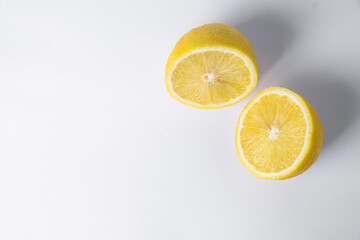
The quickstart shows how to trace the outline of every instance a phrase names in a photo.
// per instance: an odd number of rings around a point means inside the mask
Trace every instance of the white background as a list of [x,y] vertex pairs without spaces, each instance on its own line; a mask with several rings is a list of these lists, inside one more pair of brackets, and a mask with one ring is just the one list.
[[[128,240],[239,239],[360,240],[360,0],[328,1],[257,1],[251,0],[187,1],[160,1],[0,0],[0,239],[7,240],[23,239],[30,240],[96,240]],[[238,160],[234,143],[235,126],[239,115],[244,106],[255,93],[269,86],[282,86],[298,92],[312,104],[320,116],[324,129],[324,147],[319,159],[307,172],[293,179],[282,181],[268,181],[259,179],[250,174]],[[199,110],[178,103],[167,93],[164,82],[164,70],[167,58],[177,40],[191,28],[213,22],[221,22],[237,28],[249,39],[257,55],[260,73],[258,84],[251,96],[235,106],[217,110]]]

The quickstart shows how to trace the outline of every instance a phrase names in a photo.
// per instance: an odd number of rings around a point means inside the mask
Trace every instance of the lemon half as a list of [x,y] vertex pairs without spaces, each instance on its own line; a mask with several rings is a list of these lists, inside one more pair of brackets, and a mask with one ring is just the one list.
[[241,113],[238,122],[236,132],[236,145],[238,156],[246,168],[252,173],[258,177],[265,179],[284,179],[296,176],[302,173],[312,165],[318,157],[322,148],[323,138],[323,131],[320,120],[315,111],[309,103],[298,94],[285,88],[275,87],[271,87],[260,92],[248,103]]
[[167,62],[165,74],[166,87],[171,96],[180,102],[193,107],[207,109],[211,109],[225,107],[236,103],[244,99],[252,92],[256,85],[257,79],[257,66],[255,54],[250,44],[247,40],[240,32],[233,28],[224,24],[209,24],[193,29],[182,37],[177,43],[169,57]]

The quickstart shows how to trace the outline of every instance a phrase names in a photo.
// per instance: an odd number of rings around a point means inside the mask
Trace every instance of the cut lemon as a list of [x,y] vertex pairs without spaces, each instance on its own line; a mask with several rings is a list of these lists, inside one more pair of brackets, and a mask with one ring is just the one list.
[[323,139],[323,130],[319,118],[313,108],[307,101],[297,94],[285,88],[275,87],[271,87],[260,92],[252,99],[243,110],[240,115],[236,131],[236,146],[239,158],[248,170],[258,177],[265,179],[286,179],[300,174],[310,167],[315,161],[319,155],[321,150]]
[[247,40],[240,32],[233,28],[224,24],[208,24],[197,28],[193,29],[182,37],[178,42],[169,57],[166,67],[165,76],[167,89],[171,96],[177,100],[187,105],[198,108],[211,109],[225,107],[237,103],[249,95],[253,90],[257,81],[257,66],[255,54],[250,44]]

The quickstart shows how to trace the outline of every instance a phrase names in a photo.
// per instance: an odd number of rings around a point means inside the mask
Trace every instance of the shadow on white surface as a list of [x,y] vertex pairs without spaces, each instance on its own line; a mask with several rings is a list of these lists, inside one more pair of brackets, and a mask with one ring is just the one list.
[[357,92],[340,77],[330,73],[312,72],[308,72],[303,74],[293,76],[281,85],[290,89],[298,93],[306,99],[314,108],[318,114],[322,124],[324,135],[323,150],[326,150],[343,132],[351,129],[359,116],[359,107],[357,104],[358,99]]
[[233,22],[231,25],[243,34],[251,44],[255,52],[257,59],[259,71],[259,81],[261,81],[263,75],[270,69],[272,65],[276,63],[290,46],[295,38],[295,31],[288,21],[285,20],[277,14],[270,12],[266,13],[261,13],[245,21],[241,20]]

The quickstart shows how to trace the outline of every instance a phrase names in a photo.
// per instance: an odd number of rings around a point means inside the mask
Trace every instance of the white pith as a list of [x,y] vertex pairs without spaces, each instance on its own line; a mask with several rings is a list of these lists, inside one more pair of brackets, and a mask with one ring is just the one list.
[[272,127],[269,132],[269,139],[272,140],[276,140],[278,137],[279,131],[276,127]]
[[209,83],[213,82],[215,78],[215,74],[213,73],[207,73],[203,75],[202,79],[205,83]]

